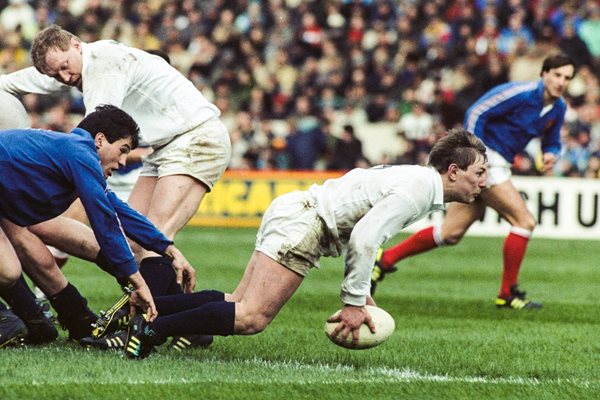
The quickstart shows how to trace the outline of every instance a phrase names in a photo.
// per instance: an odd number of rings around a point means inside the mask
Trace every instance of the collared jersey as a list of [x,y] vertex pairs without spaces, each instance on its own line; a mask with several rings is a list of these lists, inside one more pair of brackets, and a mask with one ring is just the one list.
[[501,154],[508,162],[512,163],[516,154],[522,152],[530,141],[537,137],[541,138],[541,146],[544,153],[550,152],[558,156],[561,148],[560,135],[560,130],[563,124],[566,110],[566,102],[561,98],[556,99],[550,107],[544,107],[543,90],[544,92],[543,80],[527,82],[508,83],[497,86],[486,93],[480,98],[467,110],[464,127],[482,140],[486,146]]
[[[82,43],[83,67],[82,71],[83,97],[87,115],[101,104],[112,104],[129,113],[140,127],[140,133],[143,141],[152,146],[159,146],[170,142],[173,138],[198,126],[209,119],[220,115],[218,108],[207,100],[193,84],[173,67],[160,57],[110,40],[103,40],[91,43]],[[0,76],[0,88],[13,94],[32,93],[49,94],[67,87],[56,80],[40,73],[33,66],[13,73]]]
[[370,278],[377,250],[381,244],[399,233],[404,228],[434,211],[444,209],[444,194],[441,176],[436,170],[430,167],[402,165],[404,166],[380,166],[367,169],[354,169],[340,178],[327,180],[321,185],[314,185],[308,190],[317,202],[318,213],[325,223],[328,233],[330,252],[329,256],[338,256],[345,251],[345,276],[341,291],[342,301],[346,304],[363,305],[370,289]]
[[126,239],[125,234],[145,248],[162,254],[171,243],[147,218],[132,209],[107,189],[98,155],[91,135],[85,130],[76,128],[70,134],[34,129],[15,129],[0,131],[0,217],[6,218],[16,224],[25,227],[51,219],[63,213],[78,196],[81,200],[97,240],[103,252],[121,276],[128,276],[137,271],[137,265]]

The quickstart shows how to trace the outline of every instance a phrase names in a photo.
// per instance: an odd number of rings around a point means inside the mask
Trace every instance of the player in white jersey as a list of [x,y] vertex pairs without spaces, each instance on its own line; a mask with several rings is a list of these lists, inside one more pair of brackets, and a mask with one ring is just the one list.
[[[49,94],[61,90],[67,85],[82,90],[84,103],[88,114],[99,104],[111,104],[119,107],[131,115],[139,124],[141,139],[153,149],[152,153],[143,160],[143,168],[128,201],[133,208],[145,215],[171,240],[187,224],[198,208],[203,198],[225,171],[231,156],[231,145],[227,129],[219,119],[220,111],[197,90],[193,84],[161,57],[111,41],[104,40],[85,44],[80,39],[54,24],[38,33],[33,41],[31,54],[34,66],[9,74],[0,76],[0,88],[14,94],[29,93]],[[154,296],[192,291],[195,286],[195,270],[190,266],[173,265],[170,259],[144,250],[132,243],[136,256],[140,261],[140,270]],[[85,259],[93,259],[100,251],[95,239],[84,226],[72,220],[58,218],[29,228],[47,244],[60,246],[69,253]],[[101,253],[96,261],[101,265],[106,259]]]
[[264,215],[257,237],[255,249],[240,283],[231,295],[208,290],[182,296],[165,296],[156,298],[158,310],[167,308],[153,323],[147,323],[139,316],[132,319],[125,354],[131,358],[142,358],[148,355],[154,346],[163,342],[167,337],[185,332],[213,335],[251,335],[263,331],[295,292],[311,268],[318,268],[320,256],[336,257],[344,254],[344,277],[340,295],[344,306],[336,320],[342,341],[351,335],[356,341],[361,324],[365,323],[373,330],[373,322],[364,305],[373,303],[370,294],[370,276],[378,247],[408,225],[434,211],[443,208],[446,202],[472,203],[485,186],[487,174],[485,147],[479,139],[465,131],[456,131],[439,140],[431,151],[428,166],[383,166],[366,169],[354,169],[338,179],[331,179],[320,185],[314,185],[307,191],[295,191],[281,196],[274,200]]
[[[79,38],[53,24],[37,34],[32,45],[32,58],[35,68],[31,67],[0,77],[0,88],[13,93],[51,93],[68,85],[82,90],[84,103],[88,114],[99,104],[112,104],[129,113],[140,125],[141,139],[152,147],[153,153],[145,159],[143,169],[129,199],[131,206],[149,218],[169,238],[173,240],[177,232],[184,227],[194,214],[205,194],[209,192],[227,167],[231,153],[231,146],[227,130],[219,119],[220,111],[197,90],[193,84],[161,57],[111,41],[104,40],[85,44]],[[137,249],[141,262],[140,271],[172,269],[169,260]],[[72,230],[49,224],[38,228],[37,233],[42,237],[58,241],[57,235],[75,235]],[[183,285],[186,291],[192,291],[195,284],[195,270],[179,270],[175,271],[177,283]],[[147,277],[148,285],[153,287],[153,280],[164,282],[164,276],[155,279]]]

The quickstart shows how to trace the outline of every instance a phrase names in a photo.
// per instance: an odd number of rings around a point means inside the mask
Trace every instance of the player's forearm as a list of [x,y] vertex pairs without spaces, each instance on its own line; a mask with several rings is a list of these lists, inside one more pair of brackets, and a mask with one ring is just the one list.
[[128,277],[129,282],[133,285],[134,289],[138,289],[142,288],[146,286],[146,283],[143,278],[140,272],[138,271],[133,274],[129,276]]
[[0,89],[8,92],[12,94],[24,94],[28,93],[47,94],[54,93],[61,90],[67,86],[47,76],[40,73],[33,67],[29,67],[9,74],[0,75]]

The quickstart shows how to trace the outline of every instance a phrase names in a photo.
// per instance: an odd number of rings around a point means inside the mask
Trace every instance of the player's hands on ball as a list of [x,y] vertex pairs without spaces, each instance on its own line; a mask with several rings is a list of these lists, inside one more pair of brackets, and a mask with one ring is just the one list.
[[172,265],[176,274],[176,280],[184,292],[189,293],[193,292],[196,284],[196,274],[195,270],[185,257],[174,245],[170,245],[165,251],[165,255],[166,255],[172,258]]
[[333,340],[340,343],[345,342],[349,335],[352,335],[352,341],[354,345],[358,345],[359,335],[359,329],[363,323],[367,325],[373,334],[376,330],[375,325],[371,317],[364,306],[359,306],[345,305],[341,311],[328,319],[328,322],[339,322],[332,334]]

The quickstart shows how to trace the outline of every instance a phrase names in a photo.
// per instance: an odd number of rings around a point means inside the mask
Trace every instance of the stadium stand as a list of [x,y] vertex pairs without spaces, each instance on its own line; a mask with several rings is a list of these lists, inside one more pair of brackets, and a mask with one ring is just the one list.
[[[329,141],[313,168],[321,169],[330,164],[334,140],[340,136],[344,125],[350,124],[363,144],[364,158],[370,163],[421,162],[429,144],[447,129],[461,124],[466,107],[486,90],[503,81],[533,79],[545,54],[562,50],[577,59],[579,70],[566,98],[570,106],[564,130],[565,156],[552,173],[557,176],[598,176],[597,161],[600,156],[600,7],[595,0],[540,0],[532,1],[482,0],[336,0],[322,1],[136,0],[120,1],[98,0],[0,0],[0,73],[10,72],[31,64],[28,55],[31,39],[39,29],[56,22],[85,40],[114,39],[139,48],[160,48],[169,53],[174,66],[188,76],[222,110],[239,158],[230,168],[288,169],[292,164],[286,149],[288,134],[308,119],[299,117],[294,105],[299,96],[311,99],[309,112]],[[67,131],[80,119],[84,104],[76,90],[51,98],[29,95],[23,98],[33,126]],[[434,118],[433,131],[423,150],[401,134],[398,122],[416,100]],[[536,175],[537,149],[533,145],[518,159],[526,161],[514,167],[517,174]],[[249,117],[245,122],[238,117],[242,111]]]

